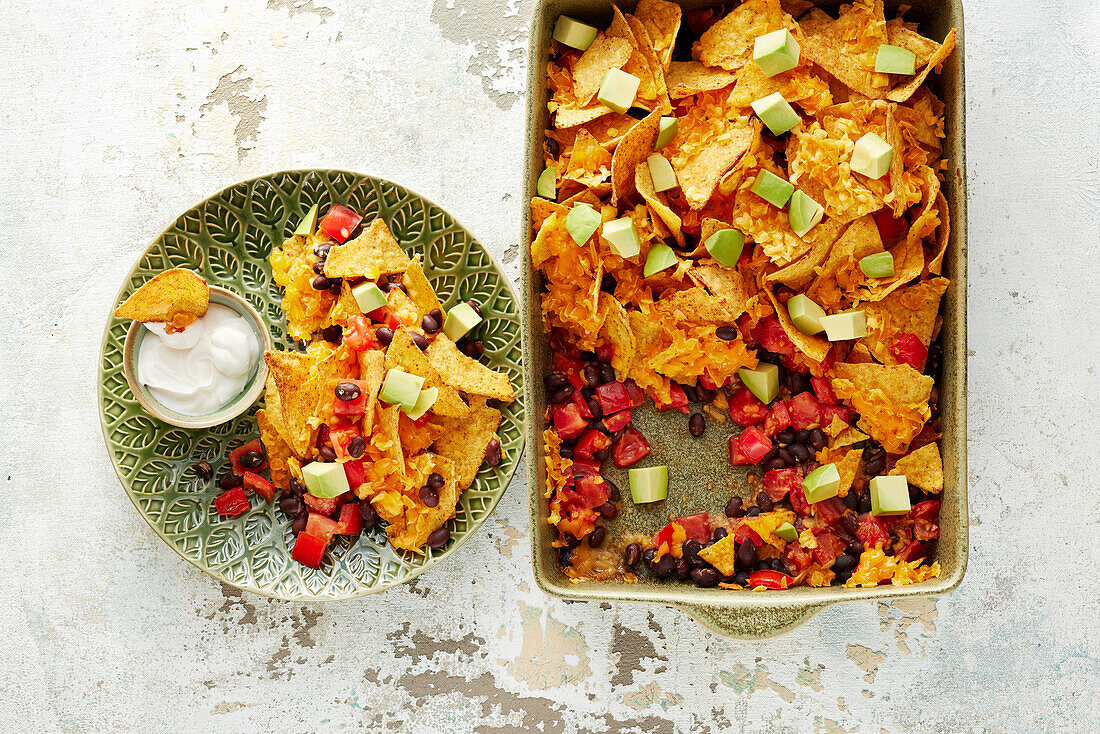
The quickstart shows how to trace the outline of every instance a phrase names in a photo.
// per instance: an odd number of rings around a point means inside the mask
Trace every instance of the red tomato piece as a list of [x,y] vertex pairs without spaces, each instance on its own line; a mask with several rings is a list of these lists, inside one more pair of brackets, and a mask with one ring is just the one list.
[[678,524],[676,520],[667,524],[654,535],[653,543],[654,547],[659,549],[662,545],[666,545],[670,549],[675,532],[674,524]]
[[742,386],[729,401],[729,413],[732,420],[743,427],[754,426],[765,420],[768,414],[768,407],[746,388]]
[[351,317],[343,329],[342,336],[342,342],[354,351],[364,351],[382,346],[375,337],[375,329],[369,318],[364,315],[356,315]]
[[601,462],[590,459],[574,458],[572,461],[572,469],[574,477],[578,479],[585,476],[598,475],[601,467]]
[[751,588],[761,587],[769,589],[778,590],[787,589],[791,580],[789,576],[778,571],[768,570],[762,570],[750,573],[748,585]]
[[907,232],[909,225],[907,221],[903,218],[896,218],[891,215],[890,210],[885,208],[880,210],[873,215],[881,237],[886,245],[888,246],[896,242]]
[[833,417],[839,418],[843,423],[850,424],[854,416],[854,410],[848,406],[838,405],[822,405],[819,409],[821,426],[827,427],[831,424]]
[[592,459],[596,451],[611,447],[611,438],[601,431],[594,428],[588,428],[578,440],[574,447],[574,457],[578,457],[584,459]]
[[609,500],[610,488],[600,475],[596,474],[582,477],[576,480],[575,492],[583,501],[586,508],[593,508],[601,506]]
[[766,417],[762,431],[766,436],[772,436],[791,426],[791,417],[788,409],[785,403],[777,400],[772,404],[771,409]]
[[650,453],[651,448],[644,436],[633,427],[628,427],[612,448],[612,457],[616,466],[623,468],[633,465]]
[[243,487],[235,487],[221,494],[215,498],[214,503],[215,508],[219,515],[226,516],[236,516],[250,509],[250,503],[244,491]]
[[630,396],[624,383],[618,382],[608,382],[595,387],[595,397],[606,417],[632,407]]
[[369,387],[366,381],[358,380],[340,380],[341,384],[345,383],[357,385],[360,389],[360,393],[358,397],[352,400],[342,400],[334,395],[333,406],[333,411],[335,415],[354,416],[364,415],[367,405],[367,396]]
[[830,498],[814,503],[818,517],[822,518],[826,522],[831,524],[836,522],[843,515],[846,508],[841,498],[835,496]]
[[555,428],[562,439],[576,439],[587,427],[587,423],[581,415],[577,406],[574,402],[566,402],[555,407],[553,420]]
[[630,410],[622,410],[603,419],[603,424],[610,434],[623,429],[629,424],[632,419],[632,414]]
[[795,355],[797,349],[786,334],[776,317],[772,316],[763,320],[752,330],[751,335],[763,348],[772,353],[787,356]]
[[603,362],[611,363],[614,353],[614,345],[609,343],[598,346],[596,349],[596,353],[597,359]]
[[785,554],[788,567],[794,569],[798,574],[808,568],[812,562],[812,558],[811,554],[796,543],[789,543],[786,548]]
[[579,388],[575,388],[572,397],[572,402],[576,405],[580,415],[587,420],[593,418],[593,414],[588,406],[581,389]]
[[920,432],[910,443],[909,451],[912,452],[939,439],[939,435],[934,424],[930,422],[925,425]]
[[742,544],[745,540],[749,540],[758,548],[763,546],[763,540],[760,535],[749,526],[745,524],[739,524],[734,532],[734,538],[738,545]]
[[263,497],[267,503],[272,504],[274,500],[276,489],[272,483],[263,477],[251,471],[246,471],[243,477],[243,484],[244,488],[254,492]]
[[770,439],[757,429],[753,427],[748,427],[741,434],[730,437],[728,444],[730,460],[733,465],[755,465],[772,449],[772,443]]
[[356,460],[350,460],[344,463],[343,467],[349,483],[349,487],[353,490],[357,488],[366,481],[365,467],[366,463],[366,459],[360,459]]
[[555,351],[552,357],[552,362],[554,370],[562,372],[579,371],[583,369],[584,365],[583,361],[575,357],[569,356],[557,351]]
[[805,493],[800,481],[797,487],[792,488],[789,493],[789,498],[793,509],[800,514],[808,517],[811,513],[810,506],[805,496]]
[[340,243],[346,242],[362,221],[362,217],[352,209],[340,204],[334,204],[320,221],[318,228]]
[[860,516],[860,522],[856,535],[866,548],[871,548],[884,546],[891,539],[886,525],[881,519],[870,514],[870,512]]
[[306,528],[304,532],[322,540],[327,544],[330,542],[337,529],[338,522],[322,514],[309,512]]
[[358,503],[350,502],[341,507],[340,515],[334,533],[340,535],[356,535],[360,533],[362,528],[362,517]]
[[342,505],[352,499],[352,493],[348,492],[333,498],[323,498],[317,497],[307,492],[303,497],[305,503],[311,512],[327,515],[331,515]]
[[791,418],[791,425],[796,430],[801,430],[813,427],[820,423],[820,405],[810,392],[803,392],[791,398],[787,403]]
[[708,514],[704,512],[688,516],[684,516],[676,519],[675,522],[683,528],[686,534],[687,539],[705,543],[711,539],[711,534],[710,523]]
[[654,398],[655,405],[659,411],[672,410],[678,410],[684,413],[688,412],[687,406],[688,400],[685,392],[680,385],[673,383],[670,387],[670,391],[671,403],[665,403],[659,402]]
[[348,452],[349,447],[353,439],[360,435],[359,431],[353,426],[334,428],[330,426],[329,435],[329,440],[338,458],[351,458]]
[[779,502],[795,489],[800,489],[802,484],[802,472],[797,468],[786,468],[767,472],[763,477],[762,488],[774,502]]
[[813,392],[819,403],[823,405],[836,405],[840,404],[840,400],[832,389],[830,381],[822,377],[812,377],[810,381]]
[[890,350],[897,360],[918,370],[922,370],[929,351],[916,335],[912,333],[903,333],[895,336],[890,346]]
[[239,476],[243,477],[246,471],[261,471],[267,467],[266,458],[263,464],[257,467],[250,469],[243,466],[240,462],[241,457],[246,453],[252,451],[258,452],[261,456],[265,456],[263,447],[260,439],[254,439],[230,451],[229,458],[233,473]]
[[926,550],[923,543],[914,540],[908,541],[901,551],[897,552],[896,555],[902,561],[910,562],[926,556]]
[[936,500],[929,500],[916,504],[909,513],[913,521],[913,535],[916,540],[925,541],[937,538],[939,534],[938,515],[940,507],[940,502]]
[[817,547],[812,550],[813,559],[822,566],[828,568],[833,564],[837,556],[846,551],[847,544],[835,534],[826,532],[816,536]]
[[645,404],[646,397],[645,393],[632,379],[628,379],[623,383],[627,391],[630,401],[629,408],[635,408],[640,407]]
[[719,388],[706,372],[705,372],[699,376],[698,381],[700,386],[706,389],[712,390],[716,390]]
[[327,543],[323,540],[309,534],[304,531],[298,534],[290,556],[298,562],[314,569],[318,568],[323,558]]

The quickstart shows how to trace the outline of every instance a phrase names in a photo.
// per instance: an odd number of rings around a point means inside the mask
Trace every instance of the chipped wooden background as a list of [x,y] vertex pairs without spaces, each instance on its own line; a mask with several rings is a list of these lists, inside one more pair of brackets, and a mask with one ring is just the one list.
[[231,183],[265,172],[301,166],[345,167],[395,180],[439,202],[477,234],[515,277],[518,273],[524,67],[531,0],[197,0],[158,2],[12,0],[0,7],[0,160],[4,170],[0,216],[0,318],[4,502],[0,503],[0,618],[0,731],[169,731],[596,732],[987,732],[1097,731],[1100,714],[1098,399],[1100,218],[1097,6],[1092,0],[967,1],[970,181],[970,372],[971,562],[962,588],[942,599],[834,606],[785,637],[757,644],[712,638],[678,611],[639,605],[569,604],[547,598],[534,587],[529,567],[524,482],[518,478],[486,526],[451,561],[404,588],[354,602],[307,606],[243,595],[196,572],[147,528],[119,488],[99,436],[94,384],[101,331],[119,282],[148,241],[187,206]]

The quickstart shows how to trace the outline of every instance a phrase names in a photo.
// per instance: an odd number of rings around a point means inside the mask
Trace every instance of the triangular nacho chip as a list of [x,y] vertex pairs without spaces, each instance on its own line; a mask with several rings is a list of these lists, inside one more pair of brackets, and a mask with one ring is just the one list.
[[635,192],[635,168],[646,162],[653,151],[661,119],[661,111],[657,110],[635,124],[623,137],[615,149],[612,161],[612,204],[616,205]]
[[440,427],[441,433],[435,443],[435,452],[440,456],[450,459],[455,464],[455,477],[459,488],[464,491],[472,484],[484,459],[489,442],[496,436],[501,420],[500,411],[487,406],[484,398],[474,397],[471,401],[471,411],[469,416],[459,419],[455,418],[437,417],[431,421]]
[[357,353],[360,376],[360,380],[367,384],[366,409],[362,418],[362,430],[364,435],[371,435],[375,414],[374,408],[377,402],[377,396],[384,378],[385,369],[384,364],[385,356],[382,351],[371,349]]
[[683,245],[685,241],[680,217],[676,215],[668,205],[663,195],[655,191],[654,185],[648,163],[642,162],[635,167],[634,181],[635,187],[646,202],[649,208],[668,228],[678,245]]
[[573,67],[574,93],[579,104],[586,107],[597,94],[605,74],[612,68],[620,69],[630,58],[634,47],[625,39],[610,37],[601,33],[596,38],[582,54]]
[[[430,362],[429,357],[414,344],[409,330],[403,327],[395,331],[393,338],[385,354],[385,366],[387,370],[395,368],[425,378],[424,388],[435,388],[439,391],[434,405],[431,410],[439,415],[460,417],[469,414],[469,408],[453,388],[444,381]],[[445,338],[441,334],[438,338]]]
[[365,277],[373,280],[384,274],[403,272],[409,265],[409,259],[382,219],[377,217],[362,232],[358,237],[342,245],[334,246],[329,252],[323,271],[327,277],[334,278]]
[[428,347],[427,354],[430,364],[439,374],[445,383],[458,390],[462,390],[471,395],[481,395],[511,403],[515,398],[515,394],[506,374],[491,369],[461,352],[454,343],[444,335],[439,334]]
[[147,323],[164,323],[169,333],[181,330],[206,314],[209,302],[209,287],[204,279],[188,269],[174,268],[159,273],[136,290],[114,312],[115,318],[126,318]]
[[796,25],[793,19],[784,12],[778,0],[746,0],[707,29],[693,47],[693,57],[709,66],[735,71],[751,59],[754,42],[757,37],[784,28],[795,31]]
[[720,68],[710,67],[696,61],[672,61],[666,75],[666,82],[670,97],[676,99],[693,96],[701,92],[717,90],[727,87],[734,83],[737,78],[736,74]]
[[682,11],[679,5],[665,0],[640,0],[634,11],[634,15],[646,30],[656,56],[665,71],[669,70],[674,45],[681,23]]
[[942,458],[937,444],[933,442],[922,447],[897,460],[894,467],[888,474],[893,475],[904,475],[908,483],[918,487],[926,492],[937,494],[943,491],[944,483],[944,476]]
[[425,275],[421,263],[421,257],[417,256],[411,260],[409,265],[405,272],[401,281],[408,291],[408,297],[416,307],[421,318],[435,309],[443,310],[435,292]]

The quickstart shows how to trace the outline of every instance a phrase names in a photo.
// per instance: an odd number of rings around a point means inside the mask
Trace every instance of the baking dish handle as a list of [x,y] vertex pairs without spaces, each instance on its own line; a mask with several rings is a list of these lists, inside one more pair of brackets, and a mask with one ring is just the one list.
[[786,607],[743,609],[715,606],[689,605],[676,605],[707,630],[719,636],[737,639],[760,639],[774,637],[785,633],[795,628],[830,604],[820,603]]

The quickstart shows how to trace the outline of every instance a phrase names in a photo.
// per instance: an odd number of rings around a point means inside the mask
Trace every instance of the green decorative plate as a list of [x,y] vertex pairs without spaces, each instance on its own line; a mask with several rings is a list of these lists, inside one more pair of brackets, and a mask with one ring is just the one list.
[[[219,477],[232,447],[258,436],[254,415],[261,403],[231,422],[203,430],[186,430],[160,422],[143,411],[132,395],[123,374],[123,346],[129,322],[111,317],[107,322],[101,350],[99,403],[102,428],[109,454],[126,492],[149,525],[187,561],[218,579],[241,589],[273,597],[297,600],[329,600],[350,598],[379,591],[412,579],[455,550],[482,524],[506,489],[522,453],[525,441],[523,397],[502,409],[501,441],[505,458],[498,467],[483,466],[473,485],[462,495],[447,547],[420,555],[398,552],[390,547],[381,528],[356,538],[338,537],[318,570],[306,568],[289,558],[293,540],[288,521],[278,509],[253,496],[251,511],[233,518],[221,518],[212,507],[219,490],[215,481],[201,481],[189,468],[194,461],[208,460]],[[120,303],[153,275],[171,267],[188,267],[204,275],[209,282],[242,294],[267,320],[276,347],[289,348],[278,285],[273,282],[267,258],[273,244],[283,242],[312,204],[345,203],[369,220],[381,216],[408,254],[422,253],[426,272],[445,307],[473,297],[483,306],[485,363],[507,373],[519,397],[524,394],[518,306],[509,281],[480,243],[437,205],[396,184],[356,173],[322,170],[279,172],[237,184],[192,207],[156,238],[129,274],[115,301]]]

